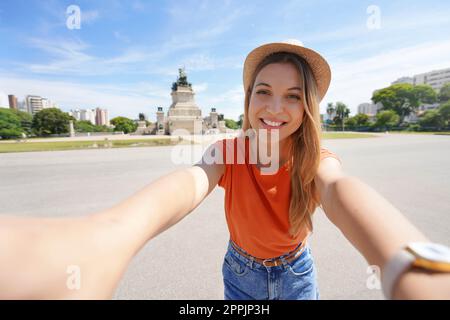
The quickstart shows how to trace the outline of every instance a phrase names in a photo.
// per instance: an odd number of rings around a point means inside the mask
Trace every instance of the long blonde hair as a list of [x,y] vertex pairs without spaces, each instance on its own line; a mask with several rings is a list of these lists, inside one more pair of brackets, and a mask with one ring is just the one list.
[[290,146],[288,159],[292,159],[290,175],[291,177],[291,194],[289,210],[290,235],[294,237],[300,233],[302,226],[306,225],[309,231],[313,231],[312,215],[317,207],[320,203],[319,195],[314,180],[320,161],[320,144],[322,131],[320,121],[320,112],[317,94],[317,87],[311,70],[308,64],[302,58],[295,54],[286,52],[278,52],[267,56],[256,68],[249,86],[245,92],[245,100],[243,126],[242,128],[244,132],[251,128],[248,115],[249,104],[253,86],[257,75],[262,68],[272,63],[290,63],[297,68],[301,77],[302,93],[302,99],[304,107],[304,115],[302,123],[296,131],[288,137]]

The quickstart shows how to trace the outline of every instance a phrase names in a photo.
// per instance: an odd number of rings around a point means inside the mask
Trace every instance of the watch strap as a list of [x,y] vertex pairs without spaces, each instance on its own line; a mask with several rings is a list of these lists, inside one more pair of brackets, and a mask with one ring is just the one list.
[[381,273],[381,280],[382,288],[384,295],[386,299],[392,299],[393,290],[396,283],[399,277],[407,270],[411,267],[416,258],[413,254],[404,249],[402,249],[389,260],[386,264],[384,268]]

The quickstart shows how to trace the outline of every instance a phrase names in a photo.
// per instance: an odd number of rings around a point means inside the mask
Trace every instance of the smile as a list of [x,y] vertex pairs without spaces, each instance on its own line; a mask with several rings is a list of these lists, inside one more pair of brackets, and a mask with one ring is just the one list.
[[278,122],[270,121],[266,119],[262,119],[262,117],[260,120],[263,125],[264,128],[270,129],[274,129],[279,128],[285,125],[288,122]]

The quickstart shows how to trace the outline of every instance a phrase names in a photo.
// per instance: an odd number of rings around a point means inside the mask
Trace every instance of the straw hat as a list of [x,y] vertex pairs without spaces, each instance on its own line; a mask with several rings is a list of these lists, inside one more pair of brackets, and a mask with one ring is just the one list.
[[331,70],[326,60],[318,53],[308,48],[304,47],[300,40],[292,39],[281,42],[270,43],[264,44],[254,49],[248,54],[244,63],[243,74],[243,79],[244,89],[246,92],[250,85],[251,77],[259,63],[268,55],[277,52],[288,52],[296,54],[301,57],[307,62],[311,69],[315,78],[318,90],[318,98],[320,102],[327,92],[331,78]]

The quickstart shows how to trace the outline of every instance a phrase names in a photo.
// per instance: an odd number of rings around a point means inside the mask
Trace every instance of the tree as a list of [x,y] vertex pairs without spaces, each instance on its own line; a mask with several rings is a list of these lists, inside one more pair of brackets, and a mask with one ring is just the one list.
[[403,119],[418,108],[422,103],[434,103],[437,98],[435,91],[428,85],[420,85],[414,86],[410,84],[401,83],[403,84],[395,84],[385,88],[375,91],[372,97],[372,101],[375,103],[381,103],[383,106],[382,110],[394,110],[400,117],[400,122],[403,122]]
[[80,132],[95,132],[95,125],[93,125],[90,121],[86,120],[81,120],[79,121],[75,121],[74,123],[74,127],[75,131]]
[[32,131],[31,129],[33,116],[28,113],[14,109],[8,109],[12,112],[18,116],[20,120],[20,124],[25,134],[30,135]]
[[444,103],[448,101],[450,101],[450,82],[446,82],[448,83],[445,83],[441,89],[440,89],[438,97],[439,102]]
[[21,137],[24,131],[21,125],[21,121],[20,117],[8,108],[0,108],[0,136],[4,139],[8,139]]
[[351,127],[355,127],[357,124],[355,117],[351,117],[349,118],[344,121],[345,125]]
[[330,118],[332,114],[335,110],[333,106],[333,103],[329,102],[327,105],[326,113],[327,113]]
[[32,129],[36,135],[43,136],[53,134],[57,134],[68,133],[69,129],[69,120],[75,120],[73,117],[57,108],[46,108],[36,113],[33,118],[32,123]]
[[74,124],[74,128],[76,132],[110,132],[113,130],[105,125],[95,125],[90,122],[91,121],[85,120],[81,120],[79,121],[75,121]]
[[335,124],[338,124],[342,125],[342,131],[344,131],[344,122],[345,118],[348,118],[350,111],[348,108],[345,104],[341,102],[337,102],[335,108],[336,116],[334,119]]
[[438,110],[428,110],[419,118],[419,123],[421,127],[433,127],[439,130],[441,130],[441,128],[445,126],[445,121],[441,114],[440,114]]
[[369,116],[367,114],[359,113],[352,118],[356,121],[356,125],[359,126],[368,126],[369,124]]
[[327,105],[326,114],[327,112],[328,118],[326,122],[329,124],[330,123],[330,119],[335,110],[333,106],[333,103],[329,102]]
[[422,104],[426,103],[431,104],[436,102],[438,98],[438,97],[435,90],[429,85],[415,85],[413,88],[413,93],[417,102],[416,102],[418,107]]
[[244,114],[241,114],[239,117],[239,121],[238,119],[237,123],[240,129],[241,127],[242,129],[243,124]]
[[225,119],[225,125],[227,128],[234,129],[238,129],[239,127],[238,123],[235,121],[231,119]]
[[119,116],[112,119],[110,122],[115,126],[114,131],[122,131],[126,134],[128,133],[135,132],[137,128],[138,125],[132,120],[128,118]]
[[445,121],[449,122],[450,120],[450,100],[440,106],[438,109],[438,111]]
[[397,125],[399,121],[400,117],[395,111],[391,110],[383,110],[385,111],[378,112],[376,116],[376,122],[374,126],[379,128],[388,129],[388,130],[393,126]]

